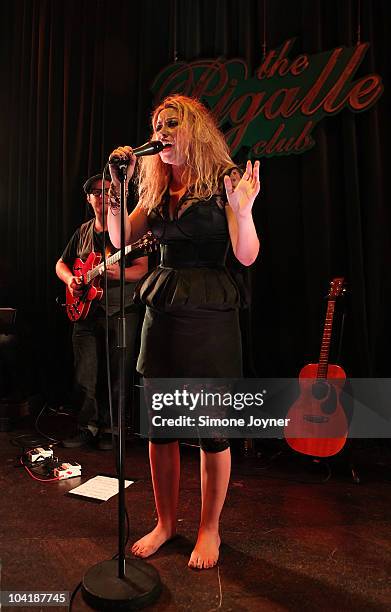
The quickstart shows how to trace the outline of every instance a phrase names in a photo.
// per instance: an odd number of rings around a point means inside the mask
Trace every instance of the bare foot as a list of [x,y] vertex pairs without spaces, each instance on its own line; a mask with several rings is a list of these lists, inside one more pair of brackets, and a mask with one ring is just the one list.
[[217,531],[204,528],[200,528],[196,544],[189,561],[188,566],[192,568],[201,569],[206,569],[214,567],[217,564],[219,556],[219,548],[221,540]]
[[136,556],[144,558],[148,557],[155,553],[163,544],[175,536],[175,530],[171,529],[166,529],[158,524],[152,531],[134,543],[130,551]]

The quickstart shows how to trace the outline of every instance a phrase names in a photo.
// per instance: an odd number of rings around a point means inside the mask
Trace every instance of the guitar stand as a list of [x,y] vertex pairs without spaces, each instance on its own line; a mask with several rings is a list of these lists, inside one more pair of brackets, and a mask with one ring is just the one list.
[[[280,440],[280,448],[273,451],[271,455],[264,454],[259,450],[257,450],[257,439],[252,447],[251,455],[245,453],[244,457],[250,457],[255,461],[263,461],[263,465],[256,468],[262,470],[267,470],[272,467],[275,462],[281,462],[282,465],[280,469],[284,469],[284,465],[287,461],[291,467],[294,460],[308,471],[310,467],[317,472],[317,476],[316,480],[306,480],[306,484],[313,483],[324,484],[332,478],[333,470],[337,465],[342,466],[344,474],[348,473],[351,477],[354,484],[360,484],[360,476],[356,468],[350,441],[349,439],[344,448],[336,455],[328,457],[314,457],[298,453],[289,447],[284,440]],[[325,475],[323,476],[318,473],[325,468]]]
[[[348,438],[345,446],[343,450],[342,448],[341,456],[348,454],[347,458],[348,468],[351,474],[354,484],[360,484],[360,478],[355,466],[351,444],[351,439]],[[342,347],[342,342],[344,330],[345,321],[346,317],[346,304],[344,299],[344,309],[342,315],[340,330],[338,347],[337,356],[337,363],[339,363],[341,355]]]
[[342,451],[340,457],[345,460],[349,472],[350,472],[352,479],[355,484],[360,484],[360,477],[355,465],[354,456],[351,444],[352,444],[349,438],[344,448]]
[[332,476],[333,468],[338,462],[338,459],[343,461],[343,468],[347,467],[347,471],[350,475],[354,484],[360,484],[360,478],[354,462],[352,450],[344,448],[340,453],[334,456],[326,458],[319,458],[313,457],[311,462],[326,465],[329,472],[327,479],[323,482],[327,482]]

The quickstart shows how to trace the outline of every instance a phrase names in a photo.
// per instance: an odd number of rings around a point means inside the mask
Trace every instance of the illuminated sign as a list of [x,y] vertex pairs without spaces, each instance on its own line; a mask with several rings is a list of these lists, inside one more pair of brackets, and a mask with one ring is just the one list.
[[246,64],[242,59],[216,59],[174,63],[164,68],[155,79],[152,88],[156,104],[169,94],[178,93],[197,97],[211,109],[231,148],[233,157],[244,147],[249,157],[265,157],[303,153],[311,148],[315,143],[313,131],[317,123],[325,117],[339,113],[345,108],[355,112],[365,111],[378,100],[383,90],[382,78],[376,74],[370,74],[353,79],[369,48],[369,43],[363,43],[349,48],[341,47],[311,56],[302,54],[291,60],[288,56],[295,42],[294,38],[286,41],[279,49],[270,51],[251,77]]

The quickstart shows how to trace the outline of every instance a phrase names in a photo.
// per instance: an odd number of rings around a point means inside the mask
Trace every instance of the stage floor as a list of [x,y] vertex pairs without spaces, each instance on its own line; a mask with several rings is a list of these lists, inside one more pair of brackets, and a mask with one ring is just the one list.
[[[202,571],[189,570],[187,563],[196,535],[200,508],[198,458],[198,449],[183,446],[180,505],[178,519],[178,537],[163,547],[149,561],[159,572],[164,586],[159,602],[148,608],[159,611],[190,610],[194,612],[231,611],[381,611],[391,610],[391,452],[385,441],[378,446],[357,441],[353,449],[360,484],[354,483],[346,460],[317,464],[290,451],[282,440],[257,445],[258,456],[246,458],[239,452],[235,454],[229,491],[222,518],[222,546],[219,567]],[[34,433],[25,426],[0,435],[1,516],[0,520],[1,590],[73,591],[87,570],[96,563],[111,558],[117,552],[117,496],[99,504],[65,495],[69,490],[97,474],[114,473],[114,460],[111,452],[92,449],[66,449],[59,447],[54,452],[64,461],[78,461],[82,467],[82,478],[46,483],[34,481],[17,461],[19,449],[12,444],[21,433]],[[139,440],[127,442],[125,477],[138,480],[126,490],[126,500],[131,523],[130,543],[143,535],[154,526],[156,520],[145,443]],[[49,417],[40,421],[41,430],[56,437],[65,426],[63,417]],[[89,609],[78,591],[73,604],[72,611]]]

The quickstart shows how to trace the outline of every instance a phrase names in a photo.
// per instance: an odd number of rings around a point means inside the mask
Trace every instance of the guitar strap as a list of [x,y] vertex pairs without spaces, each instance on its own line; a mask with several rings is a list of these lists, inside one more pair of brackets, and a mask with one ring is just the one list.
[[77,254],[76,256],[84,261],[88,256],[90,252],[95,250],[94,239],[94,227],[95,219],[93,218],[88,221],[80,226],[78,246],[77,247]]

